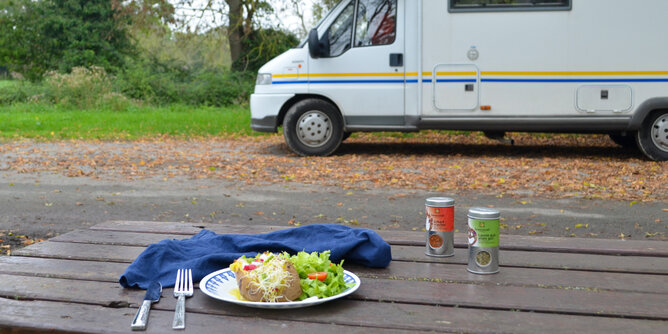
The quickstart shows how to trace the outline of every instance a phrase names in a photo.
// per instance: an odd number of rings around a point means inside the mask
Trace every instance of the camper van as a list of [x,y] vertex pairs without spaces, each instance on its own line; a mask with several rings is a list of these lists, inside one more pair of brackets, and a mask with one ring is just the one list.
[[289,148],[300,155],[331,155],[353,131],[415,131],[430,129],[482,131],[489,137],[503,139],[506,132],[548,132],[603,133],[622,146],[637,146],[649,159],[664,161],[668,159],[668,22],[668,0],[343,0],[328,13],[299,46],[276,57],[259,70],[254,93],[251,97],[251,128],[257,131],[276,132],[281,127]]

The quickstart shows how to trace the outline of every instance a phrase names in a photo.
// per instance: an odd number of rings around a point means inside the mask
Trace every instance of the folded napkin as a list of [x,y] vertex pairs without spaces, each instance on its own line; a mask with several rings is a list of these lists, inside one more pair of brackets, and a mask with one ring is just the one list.
[[225,268],[236,259],[242,256],[253,257],[258,253],[266,251],[277,252],[287,251],[292,254],[302,251],[310,252],[331,250],[330,259],[336,263],[343,259],[348,263],[355,263],[370,267],[387,267],[391,260],[391,248],[374,230],[354,228],[342,225],[326,224],[315,224],[263,234],[224,234],[220,235],[208,230],[203,230],[198,234],[188,239],[180,240],[164,240],[149,246],[126,270],[120,277],[119,282],[123,287],[137,287],[145,290],[151,281],[159,281],[163,287],[174,287],[176,271],[180,268],[191,268],[194,282],[198,282],[210,273]]

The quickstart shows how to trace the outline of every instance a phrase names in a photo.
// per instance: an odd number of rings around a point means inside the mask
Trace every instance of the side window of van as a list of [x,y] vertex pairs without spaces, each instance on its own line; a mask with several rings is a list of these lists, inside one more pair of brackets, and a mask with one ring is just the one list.
[[397,0],[359,0],[358,4],[356,25],[355,32],[355,47],[392,44],[395,40],[396,32]]
[[327,39],[323,41],[325,45],[325,53],[331,57],[335,57],[340,55],[350,48],[352,43],[352,30],[354,14],[354,2],[351,2],[339,15],[329,28],[327,32]]

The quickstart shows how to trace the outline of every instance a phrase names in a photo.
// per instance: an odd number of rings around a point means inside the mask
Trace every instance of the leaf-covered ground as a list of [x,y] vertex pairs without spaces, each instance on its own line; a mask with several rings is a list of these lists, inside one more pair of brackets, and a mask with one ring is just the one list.
[[299,157],[289,151],[280,135],[253,137],[183,140],[166,137],[120,142],[107,141],[5,142],[0,147],[0,169],[23,172],[50,171],[70,177],[133,178],[158,178],[166,182],[175,177],[204,178],[222,178],[234,181],[258,184],[292,182],[338,186],[344,189],[386,187],[398,189],[419,189],[452,193],[466,191],[505,196],[519,195],[552,198],[578,197],[623,200],[631,202],[648,201],[664,201],[668,199],[668,163],[647,161],[637,150],[622,149],[603,135],[562,135],[510,134],[515,141],[513,146],[488,139],[476,133],[451,134],[440,132],[422,132],[409,137],[389,134],[359,134],[345,141],[335,155],[328,157]]

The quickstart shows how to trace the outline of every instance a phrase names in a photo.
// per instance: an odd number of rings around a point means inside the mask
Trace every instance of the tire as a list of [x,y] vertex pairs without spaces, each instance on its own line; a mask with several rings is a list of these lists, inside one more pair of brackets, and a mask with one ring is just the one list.
[[352,132],[344,132],[342,139],[342,141],[344,141],[349,138],[352,134]]
[[301,156],[328,156],[337,150],[344,137],[342,117],[337,108],[330,103],[319,99],[306,99],[297,103],[290,108],[285,116],[283,124],[283,135],[288,146],[292,151]]
[[635,133],[629,133],[625,134],[619,133],[612,133],[608,135],[612,141],[618,145],[623,147],[626,148],[633,148],[633,149],[637,148],[636,136]]
[[668,110],[660,110],[652,113],[644,120],[636,136],[638,146],[645,156],[655,161],[664,161],[668,160]]

